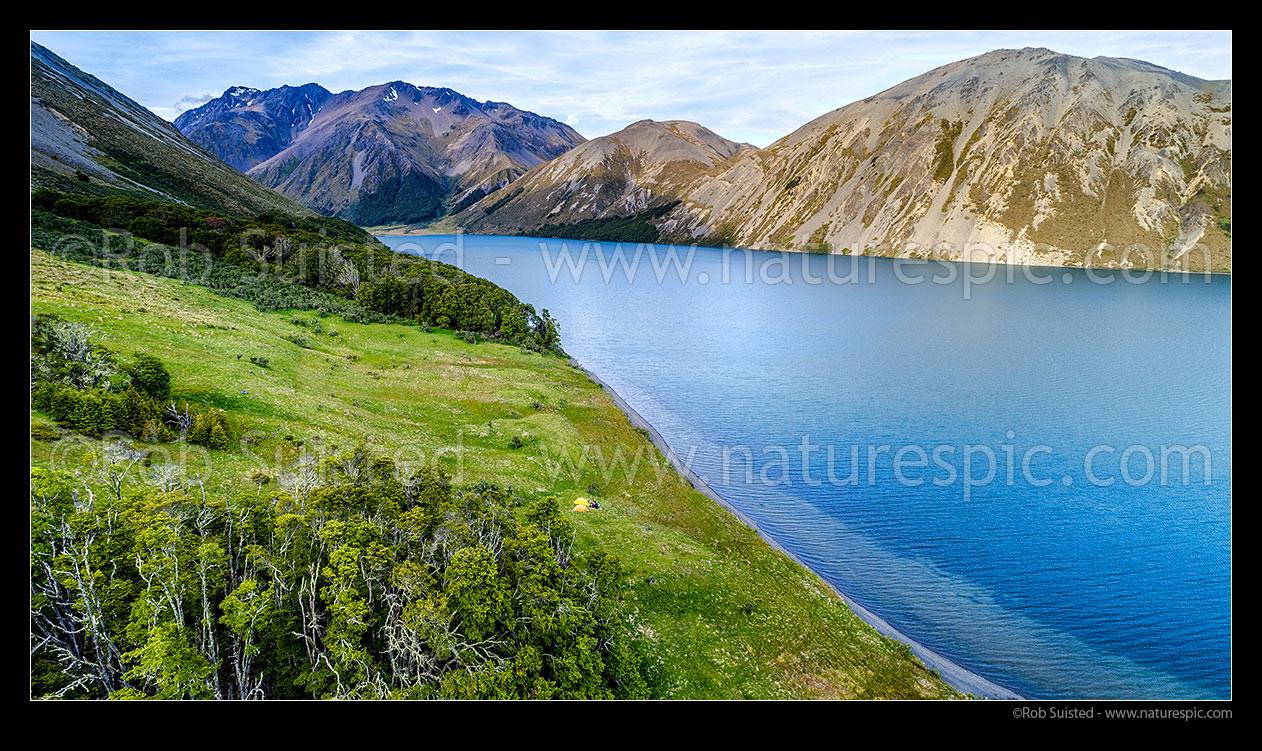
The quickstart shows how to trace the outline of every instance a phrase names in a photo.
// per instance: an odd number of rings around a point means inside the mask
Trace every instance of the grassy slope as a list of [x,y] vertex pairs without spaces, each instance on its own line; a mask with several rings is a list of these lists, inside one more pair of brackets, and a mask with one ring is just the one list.
[[[673,697],[914,697],[955,695],[899,646],[862,623],[816,576],[768,546],[732,515],[692,489],[587,376],[561,360],[494,344],[471,345],[447,333],[387,324],[360,325],[326,317],[321,324],[339,335],[317,334],[291,323],[294,318],[312,319],[309,312],[261,313],[243,301],[216,296],[205,289],[145,275],[111,273],[58,261],[34,249],[31,254],[31,309],[93,324],[107,334],[105,345],[123,354],[147,350],[170,364],[180,394],[206,399],[233,413],[253,431],[255,445],[190,455],[190,466],[212,487],[246,490],[255,471],[273,475],[298,453],[291,436],[312,446],[352,446],[363,438],[378,452],[392,454],[405,470],[427,460],[439,463],[459,481],[495,480],[528,497],[555,493],[565,505],[595,482],[604,510],[575,516],[581,546],[601,545],[622,557],[629,573],[628,599],[651,665],[650,680],[658,694]],[[609,457],[616,450],[642,459],[636,472],[603,473],[595,462],[570,470],[558,457],[578,455],[585,444]],[[82,467],[85,449],[65,439],[58,443],[33,442],[32,464]],[[284,339],[290,334],[307,338],[309,350]],[[268,357],[269,370],[250,364],[250,356]],[[525,446],[512,449],[512,436],[520,436]]]

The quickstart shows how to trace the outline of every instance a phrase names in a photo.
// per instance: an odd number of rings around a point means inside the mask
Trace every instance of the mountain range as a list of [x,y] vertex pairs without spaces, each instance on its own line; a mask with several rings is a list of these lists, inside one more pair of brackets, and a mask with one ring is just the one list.
[[362,225],[428,221],[507,185],[529,169],[559,156],[585,140],[566,124],[498,102],[480,102],[450,89],[423,87],[396,81],[336,95],[315,84],[260,90],[242,86],[229,88],[223,95],[179,116],[174,123],[183,134],[260,182],[321,213],[335,215]]
[[317,84],[261,90],[240,86],[168,123],[32,42],[32,183],[67,189],[108,188],[247,214],[273,208],[338,216],[364,226],[406,224],[478,232],[610,237],[635,224],[634,239],[768,249],[1052,265],[1231,271],[1231,81],[1206,81],[1134,59],[1073,57],[1045,49],[999,50],[941,67],[817,118],[763,149],[729,140],[694,122],[643,120],[589,142],[566,124],[501,103],[480,102],[448,89],[419,87],[399,81],[333,94]]
[[[453,224],[475,231],[540,232],[553,218],[599,220],[630,216],[651,203],[676,205],[651,219],[662,241],[776,249],[1077,266],[1136,267],[1231,270],[1231,81],[1205,81],[1133,59],[1072,57],[1044,49],[1001,50],[947,65],[815,119],[764,149],[742,148],[719,160],[695,156],[687,172],[630,133],[648,126],[638,124],[608,139],[634,144],[601,160],[575,158],[580,149],[523,175],[510,202],[490,197],[454,217]],[[670,177],[646,181],[644,175],[665,173]]]

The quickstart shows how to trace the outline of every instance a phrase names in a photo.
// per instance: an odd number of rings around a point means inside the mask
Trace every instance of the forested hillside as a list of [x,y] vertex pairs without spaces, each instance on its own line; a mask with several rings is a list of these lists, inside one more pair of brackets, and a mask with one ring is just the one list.
[[[583,373],[530,339],[518,344],[372,311],[344,293],[282,280],[242,287],[244,267],[217,261],[204,283],[102,267],[103,258],[73,264],[32,250],[32,646],[32,695],[78,697],[621,697],[954,696],[899,645],[863,625],[818,578],[764,543],[734,516],[693,490]],[[602,510],[578,515],[567,509],[577,497],[599,498]],[[36,245],[66,239],[45,228],[36,232]]]
[[[299,461],[285,478],[252,473],[253,491],[210,491],[201,476],[189,477],[180,463],[154,461],[165,443],[191,443],[219,453],[248,440],[236,413],[172,397],[170,375],[161,360],[142,352],[127,364],[96,344],[89,327],[45,315],[37,321],[32,353],[37,385],[32,405],[81,437],[110,436],[84,455],[74,473],[52,464],[32,468],[32,694],[73,698],[491,698],[633,698],[647,695],[641,656],[633,649],[620,597],[622,573],[619,561],[596,548],[585,555],[573,552],[573,528],[551,496],[534,500],[518,519],[509,493],[490,483],[454,489],[445,473],[429,467],[403,476],[391,459],[360,447]],[[51,441],[57,432],[42,422],[36,437]]]
[[36,241],[69,259],[113,268],[144,271],[206,285],[220,293],[247,299],[267,309],[305,307],[340,313],[354,320],[401,320],[459,330],[469,336],[487,337],[548,351],[559,346],[557,327],[546,310],[538,312],[500,287],[446,264],[390,251],[357,227],[337,218],[291,216],[267,211],[252,219],[227,218],[188,207],[130,198],[90,197],[40,190],[33,193],[33,233]]

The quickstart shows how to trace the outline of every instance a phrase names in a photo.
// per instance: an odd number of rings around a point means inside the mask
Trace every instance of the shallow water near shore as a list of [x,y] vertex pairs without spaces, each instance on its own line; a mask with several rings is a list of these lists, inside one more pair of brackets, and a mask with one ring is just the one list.
[[502,286],[558,319],[565,350],[616,390],[717,493],[839,590],[920,644],[1001,686],[1031,698],[1223,698],[1231,696],[1231,277],[992,267],[767,252],[604,244],[530,238],[425,236],[381,238],[392,247],[452,263]]

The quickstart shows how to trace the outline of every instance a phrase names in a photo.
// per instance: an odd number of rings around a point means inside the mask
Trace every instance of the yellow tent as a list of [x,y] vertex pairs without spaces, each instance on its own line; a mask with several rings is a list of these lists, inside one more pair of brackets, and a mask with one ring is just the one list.
[[589,503],[587,499],[583,498],[577,498],[574,502],[574,506],[573,510],[577,512],[586,512],[589,508]]

